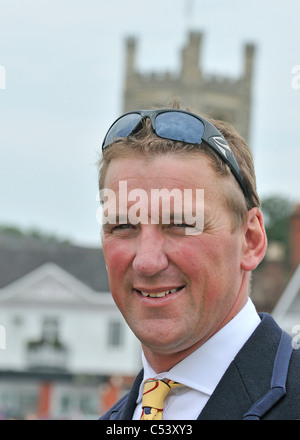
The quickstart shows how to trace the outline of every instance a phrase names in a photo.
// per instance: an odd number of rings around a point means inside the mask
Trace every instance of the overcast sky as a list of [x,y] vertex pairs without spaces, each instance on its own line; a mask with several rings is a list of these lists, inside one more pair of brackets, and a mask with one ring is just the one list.
[[204,72],[238,77],[242,68],[243,45],[249,41],[257,45],[255,68],[251,130],[251,145],[254,155],[260,196],[280,195],[300,203],[300,0],[254,0],[250,2],[234,0],[154,0],[147,2],[135,0],[0,0],[0,224],[11,224],[27,229],[34,227],[84,245],[99,246],[100,226],[96,219],[97,170],[95,165],[103,136],[107,128],[122,110],[122,98],[124,74],[124,39],[131,35],[139,39],[137,64],[141,71],[179,71],[179,51],[186,42],[188,28],[204,33],[202,59]]

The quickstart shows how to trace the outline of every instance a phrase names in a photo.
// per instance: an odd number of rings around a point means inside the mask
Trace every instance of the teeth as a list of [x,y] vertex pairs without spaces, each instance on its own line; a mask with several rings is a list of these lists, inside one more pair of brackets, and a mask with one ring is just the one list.
[[160,298],[165,296],[169,294],[177,292],[180,288],[176,288],[169,290],[165,291],[152,293],[148,293],[141,291],[139,292],[145,297]]

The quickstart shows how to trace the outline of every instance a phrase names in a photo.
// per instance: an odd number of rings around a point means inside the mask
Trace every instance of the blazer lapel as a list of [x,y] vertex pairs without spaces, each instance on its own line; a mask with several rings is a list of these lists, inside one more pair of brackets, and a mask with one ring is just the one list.
[[229,367],[210,398],[200,414],[197,420],[236,420],[241,419],[243,414],[250,408],[252,404],[239,373],[234,363],[232,363]]
[[136,406],[136,401],[138,397],[139,392],[139,388],[142,381],[144,372],[143,369],[142,369],[137,376],[129,392],[126,402],[121,410],[121,412],[119,415],[119,419],[124,420],[131,420]]
[[274,361],[281,334],[281,331],[271,316],[264,314],[260,314],[262,321],[253,334],[245,344],[230,365],[204,408],[198,418],[198,420],[218,420],[225,419],[230,420],[242,419],[244,415],[254,403],[262,397],[270,388],[272,374]]

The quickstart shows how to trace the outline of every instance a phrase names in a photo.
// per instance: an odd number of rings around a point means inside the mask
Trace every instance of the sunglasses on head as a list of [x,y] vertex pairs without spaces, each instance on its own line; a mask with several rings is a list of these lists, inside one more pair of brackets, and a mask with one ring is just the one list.
[[239,167],[235,158],[231,150],[223,136],[215,126],[203,118],[193,113],[187,111],[175,109],[159,109],[161,110],[134,111],[126,113],[119,117],[110,127],[104,139],[102,146],[102,150],[106,149],[110,145],[121,140],[120,138],[125,138],[140,131],[142,127],[142,121],[147,118],[150,119],[153,131],[159,137],[175,141],[179,141],[191,144],[201,144],[203,141],[216,152],[219,156],[229,167],[244,193],[246,200],[250,201],[245,183]]

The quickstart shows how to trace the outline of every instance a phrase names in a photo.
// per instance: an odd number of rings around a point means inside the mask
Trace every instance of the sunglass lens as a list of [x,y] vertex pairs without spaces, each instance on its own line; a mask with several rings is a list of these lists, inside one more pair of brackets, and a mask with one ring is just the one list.
[[164,138],[181,141],[188,143],[199,144],[201,143],[204,130],[204,124],[200,120],[189,114],[178,112],[165,112],[158,115],[155,122],[156,132],[157,135]]
[[117,120],[113,126],[110,129],[107,134],[105,139],[105,143],[104,147],[108,146],[118,138],[121,138],[129,136],[130,134],[139,122],[140,122],[141,118],[140,114],[136,113],[132,113],[124,116]]

